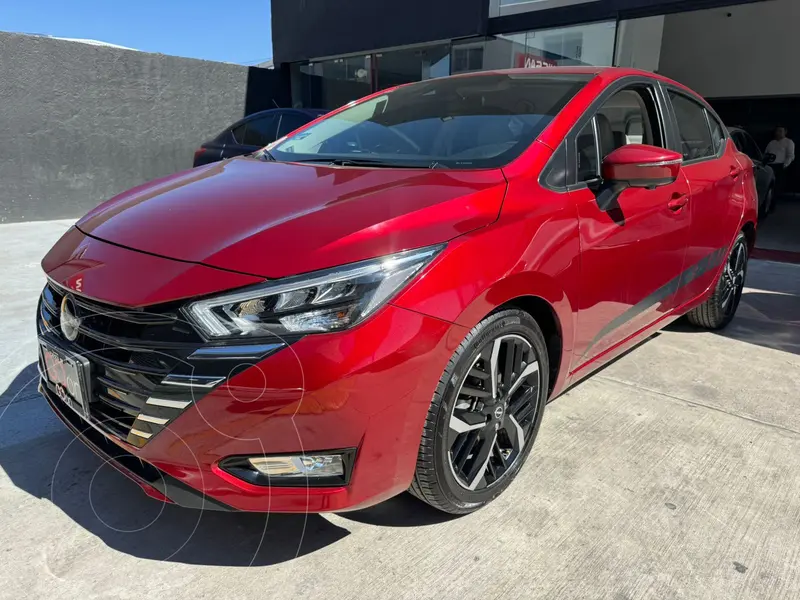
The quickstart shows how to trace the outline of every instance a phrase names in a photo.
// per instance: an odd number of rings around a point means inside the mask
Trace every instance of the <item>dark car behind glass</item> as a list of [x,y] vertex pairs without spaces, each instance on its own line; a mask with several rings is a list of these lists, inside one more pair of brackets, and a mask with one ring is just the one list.
[[221,133],[212,139],[203,143],[195,152],[193,166],[196,167],[236,156],[249,154],[261,148],[324,114],[329,111],[320,109],[271,109],[250,115],[228,127]]
[[764,155],[750,134],[742,128],[736,127],[728,127],[731,137],[738,150],[748,156],[752,161],[759,202],[759,219],[763,218],[771,211],[772,207],[775,184],[775,174],[769,165],[774,159],[774,155]]

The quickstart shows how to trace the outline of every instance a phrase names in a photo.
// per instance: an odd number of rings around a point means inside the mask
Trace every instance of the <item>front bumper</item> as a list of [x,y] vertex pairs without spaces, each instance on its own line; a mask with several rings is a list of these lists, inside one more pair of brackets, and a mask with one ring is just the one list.
[[[359,326],[341,333],[308,336],[259,361],[240,363],[231,368],[225,381],[196,401],[139,448],[101,428],[89,426],[43,385],[43,393],[58,416],[92,449],[139,484],[151,496],[189,507],[274,512],[317,512],[351,510],[375,504],[407,489],[413,476],[422,430],[432,394],[450,357],[467,332],[465,328],[390,305]],[[358,449],[348,485],[339,487],[284,487],[252,485],[219,468],[219,462],[231,456],[320,452],[345,448]]]
[[140,459],[130,452],[115,444],[104,434],[82,419],[41,382],[38,390],[45,398],[53,411],[75,436],[106,462],[138,484],[148,496],[161,501],[180,505],[188,508],[230,511],[231,507],[205,496],[203,493],[188,486]]

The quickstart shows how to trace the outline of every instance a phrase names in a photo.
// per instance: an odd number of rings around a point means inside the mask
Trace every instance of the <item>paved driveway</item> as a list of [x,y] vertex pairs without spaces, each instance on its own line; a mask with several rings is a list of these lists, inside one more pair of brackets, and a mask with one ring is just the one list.
[[298,516],[204,513],[159,505],[73,440],[27,384],[35,377],[33,323],[34,301],[43,282],[37,261],[68,223],[1,225],[0,348],[0,461],[0,579],[4,598],[285,598],[289,597],[384,598],[638,598],[800,598],[800,327],[800,267],[753,261],[740,314],[725,334],[700,333],[678,325],[656,337],[548,406],[536,448],[517,481],[491,506],[471,516],[450,520],[406,495],[357,514]]

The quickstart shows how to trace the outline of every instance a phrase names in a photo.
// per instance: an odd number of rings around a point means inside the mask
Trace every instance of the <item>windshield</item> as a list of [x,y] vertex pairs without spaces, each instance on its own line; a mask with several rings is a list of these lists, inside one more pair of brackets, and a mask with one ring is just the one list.
[[352,106],[270,147],[269,152],[278,161],[366,164],[381,166],[477,169],[503,166],[521,154],[586,83],[591,76],[578,75],[514,74],[510,73],[456,77],[427,81],[399,88]]

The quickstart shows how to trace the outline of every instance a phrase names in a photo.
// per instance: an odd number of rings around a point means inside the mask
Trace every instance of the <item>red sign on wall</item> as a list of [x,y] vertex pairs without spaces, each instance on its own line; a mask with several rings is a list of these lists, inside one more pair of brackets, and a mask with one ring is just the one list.
[[557,66],[557,62],[554,60],[545,58],[539,55],[527,53],[516,53],[515,58],[515,66],[519,68],[536,68],[553,67]]

